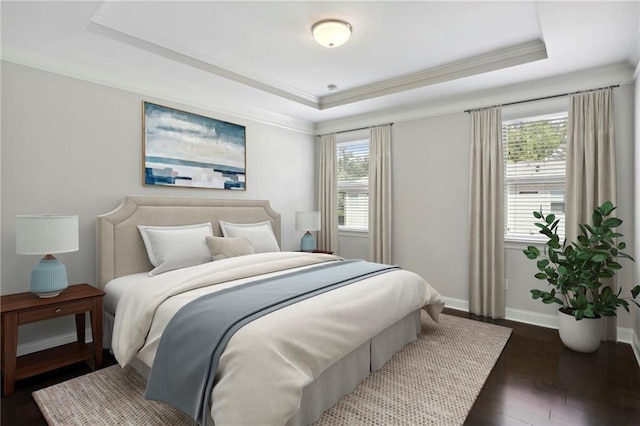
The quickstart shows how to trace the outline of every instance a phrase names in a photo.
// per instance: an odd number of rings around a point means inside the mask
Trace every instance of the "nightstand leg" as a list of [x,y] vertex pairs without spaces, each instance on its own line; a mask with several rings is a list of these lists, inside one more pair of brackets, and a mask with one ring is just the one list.
[[83,343],[87,342],[86,341],[85,336],[85,320],[86,314],[83,312],[75,315],[76,329],[77,338],[78,342]]
[[18,327],[18,317],[17,312],[10,312],[2,314],[2,345],[3,367],[2,371],[3,375],[2,381],[4,396],[13,395],[15,388],[16,366],[17,345]]
[[92,335],[94,351],[95,369],[98,369],[102,367],[103,358],[102,339],[103,339],[102,320],[103,310],[101,297],[93,297],[93,308],[90,314],[92,326]]

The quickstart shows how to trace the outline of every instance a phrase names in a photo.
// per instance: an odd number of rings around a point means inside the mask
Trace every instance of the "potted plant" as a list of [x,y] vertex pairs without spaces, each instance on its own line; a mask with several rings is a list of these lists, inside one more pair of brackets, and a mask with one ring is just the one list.
[[533,212],[534,217],[540,221],[534,224],[540,228],[539,232],[548,238],[542,253],[536,246],[528,246],[523,252],[529,259],[536,260],[539,272],[534,275],[537,279],[546,280],[552,289],[548,291],[535,289],[531,291],[533,299],[539,299],[546,304],[557,303],[562,306],[559,310],[559,330],[562,341],[568,348],[581,352],[593,352],[599,347],[601,338],[601,317],[616,316],[618,306],[630,311],[628,300],[640,307],[634,299],[640,292],[640,285],[636,285],[631,291],[631,298],[620,298],[622,288],[616,293],[602,281],[613,277],[622,265],[615,260],[622,257],[634,261],[631,256],[624,252],[626,245],[623,241],[615,242],[624,235],[614,230],[623,223],[621,219],[610,216],[616,207],[610,202],[605,202],[594,210],[591,224],[579,224],[580,234],[574,242],[561,241],[557,233],[559,221],[553,214],[544,215],[542,210]]

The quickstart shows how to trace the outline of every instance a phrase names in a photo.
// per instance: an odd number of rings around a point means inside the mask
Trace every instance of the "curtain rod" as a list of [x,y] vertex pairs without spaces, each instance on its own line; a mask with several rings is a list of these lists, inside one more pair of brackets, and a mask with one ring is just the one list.
[[605,89],[612,88],[616,88],[620,86],[619,84],[614,85],[592,89],[578,91],[565,93],[561,94],[542,97],[512,102],[490,106],[471,109],[466,110],[463,112],[469,113],[473,111],[501,106],[509,106],[524,103],[537,101],[550,99],[567,96],[573,94],[590,92]]
[[376,125],[365,127],[358,128],[354,129],[340,131],[327,133],[323,134],[318,134],[315,136],[321,136],[331,134],[337,134],[350,132],[362,130],[369,129],[373,127],[377,127],[381,126],[388,125],[392,126],[395,123],[392,122]]

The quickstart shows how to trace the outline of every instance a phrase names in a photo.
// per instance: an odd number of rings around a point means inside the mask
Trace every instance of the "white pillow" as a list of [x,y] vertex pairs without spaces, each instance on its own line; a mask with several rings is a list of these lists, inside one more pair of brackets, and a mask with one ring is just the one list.
[[137,225],[144,242],[150,262],[155,268],[149,272],[150,276],[157,275],[172,270],[201,264],[212,261],[212,257],[206,242],[206,236],[214,235],[211,223],[180,226],[151,226]]
[[255,223],[237,224],[220,221],[219,222],[224,237],[243,237],[250,241],[255,253],[275,252],[279,252],[280,250],[269,221]]

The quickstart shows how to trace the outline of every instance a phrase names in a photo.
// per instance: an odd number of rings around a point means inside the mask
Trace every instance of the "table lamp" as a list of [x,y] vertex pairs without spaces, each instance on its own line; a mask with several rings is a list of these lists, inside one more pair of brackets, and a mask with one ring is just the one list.
[[295,217],[295,228],[299,231],[306,231],[301,240],[301,245],[300,247],[301,251],[312,251],[317,249],[315,237],[309,231],[317,231],[321,229],[321,219],[320,212],[316,211],[307,211],[305,212],[296,212]]
[[78,251],[79,245],[78,216],[32,215],[19,215],[16,219],[16,253],[26,255],[45,255],[42,259],[33,269],[31,273],[30,290],[41,298],[54,297],[59,295],[61,291],[68,287],[67,273],[64,264],[54,257],[52,253],[64,253]]

